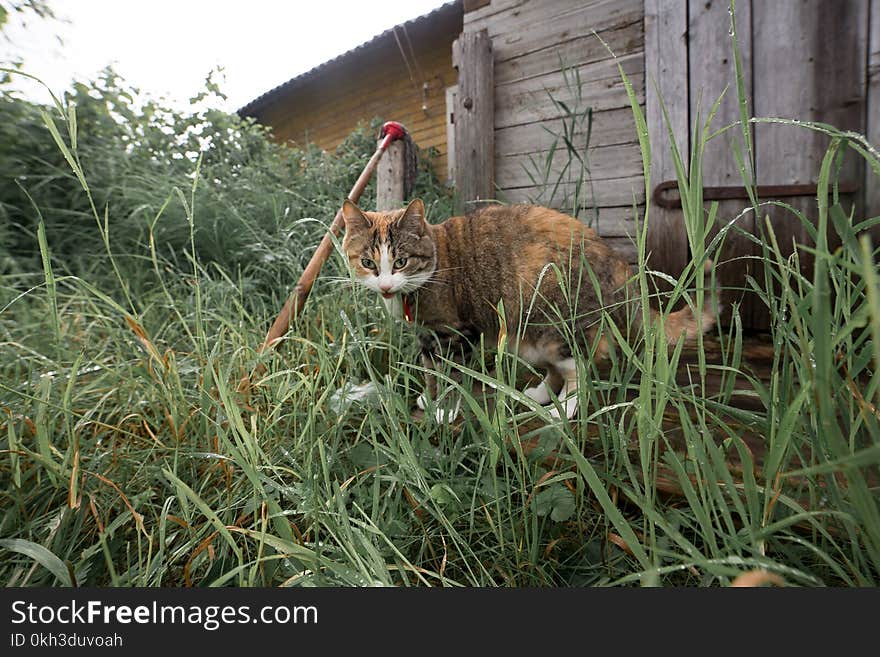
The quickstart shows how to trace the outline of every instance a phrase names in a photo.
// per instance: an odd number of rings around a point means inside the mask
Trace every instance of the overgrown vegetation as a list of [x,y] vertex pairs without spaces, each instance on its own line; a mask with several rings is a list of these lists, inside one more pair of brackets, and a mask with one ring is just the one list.
[[[339,255],[327,267],[299,323],[274,355],[255,353],[294,279],[375,145],[373,130],[358,131],[334,153],[277,147],[258,126],[213,111],[184,115],[150,102],[141,109],[110,72],[94,85],[78,85],[58,108],[40,108],[5,95],[0,103],[3,267],[0,289],[0,480],[0,580],[5,584],[176,585],[726,585],[743,572],[761,569],[792,585],[877,585],[880,580],[880,523],[877,500],[880,299],[875,246],[862,233],[872,222],[853,217],[837,200],[833,176],[838,152],[853,148],[880,176],[880,157],[862,138],[817,125],[832,138],[819,178],[817,268],[809,279],[800,274],[797,255],[783,258],[767,227],[759,269],[777,292],[762,293],[772,316],[773,364],[768,384],[745,368],[738,325],[718,334],[723,362],[707,363],[701,344],[688,381],[675,377],[682,349],[664,349],[656,329],[613,351],[607,367],[583,359],[579,421],[559,423],[519,392],[526,369],[507,348],[484,353],[465,368],[466,382],[489,384],[486,397],[463,390],[465,414],[454,426],[412,416],[422,379],[411,327],[388,319],[376,298],[350,285]],[[713,255],[730,227],[705,246],[718,207],[701,203],[700,154],[713,128],[710,113],[691,154],[681,154],[679,184],[694,261],[662,304],[707,303],[702,258]],[[428,175],[419,175],[432,220],[447,217],[450,197]],[[646,307],[653,290],[644,257],[650,207],[640,219],[638,279]],[[632,108],[646,163],[650,148],[668,148],[665,136],[648,135],[636,100]],[[237,386],[260,362],[268,367],[244,396]],[[365,381],[375,384],[374,395],[358,401],[344,392]],[[767,449],[759,463],[744,438],[758,435]],[[842,237],[842,249],[828,249],[825,226]],[[721,394],[707,393],[711,375],[722,376]],[[733,404],[734,393],[753,399],[752,411]]]

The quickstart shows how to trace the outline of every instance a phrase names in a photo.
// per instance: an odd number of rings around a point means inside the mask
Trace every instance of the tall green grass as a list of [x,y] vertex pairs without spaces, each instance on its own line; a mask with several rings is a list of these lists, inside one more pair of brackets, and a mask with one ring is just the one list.
[[[748,282],[770,310],[773,356],[769,379],[760,378],[743,359],[744,336],[738,320],[705,339],[719,343],[720,360],[710,360],[702,343],[685,369],[683,345],[665,348],[661,324],[639,333],[600,317],[615,346],[604,364],[593,361],[587,348],[572,344],[582,363],[578,421],[557,421],[521,393],[528,372],[500,321],[501,348],[481,348],[466,365],[446,362],[439,375],[463,397],[463,417],[451,426],[412,414],[423,381],[412,327],[389,319],[375,297],[353,285],[335,256],[299,321],[275,353],[259,356],[256,351],[286,292],[253,286],[253,280],[292,280],[331,213],[285,227],[290,234],[247,264],[226,261],[199,237],[208,206],[199,192],[211,184],[208,161],[166,181],[137,240],[120,235],[113,194],[94,206],[90,239],[106,251],[75,269],[60,255],[49,224],[33,239],[34,259],[0,278],[0,479],[0,582],[18,585],[218,586],[427,586],[726,585],[746,571],[766,570],[790,585],[876,586],[880,578],[880,525],[877,502],[880,297],[875,248],[866,232],[878,219],[861,219],[841,203],[835,187],[835,158],[849,148],[880,176],[880,157],[864,138],[826,126],[800,123],[831,138],[818,179],[813,275],[801,274],[799,251],[784,257],[759,202],[752,203],[763,228],[757,277]],[[649,320],[649,302],[667,312],[683,299],[698,309],[713,301],[701,261],[718,253],[734,219],[703,203],[700,158],[706,142],[719,136],[711,111],[698,124],[690,153],[675,152],[687,231],[694,258],[666,296],[656,298],[645,253],[652,208],[638,215],[637,311]],[[70,106],[53,116],[56,149],[83,171],[80,195],[92,188]],[[245,209],[270,190],[251,182],[228,217],[259,241],[269,231]],[[640,105],[629,90],[650,189],[650,148],[677,148],[665,135],[648,135]],[[237,385],[260,362],[267,367],[245,396]],[[345,392],[372,383],[373,394],[361,400]],[[839,235],[841,248],[830,249],[825,229]],[[159,229],[171,215],[179,219],[172,234]],[[748,131],[757,119],[746,116],[733,130]],[[708,245],[705,240],[715,222],[725,226]],[[721,376],[721,392],[709,391],[710,377]],[[748,436],[758,437],[764,451],[754,452]],[[429,219],[446,218],[438,202]],[[758,184],[743,164],[745,185]],[[792,220],[811,222],[792,210]]]

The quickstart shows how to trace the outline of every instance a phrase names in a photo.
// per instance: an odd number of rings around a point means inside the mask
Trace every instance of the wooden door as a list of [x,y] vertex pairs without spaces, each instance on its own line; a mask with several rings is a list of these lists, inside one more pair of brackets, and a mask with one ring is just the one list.
[[[736,23],[748,115],[823,122],[865,134],[868,120],[866,107],[868,34],[870,0],[739,0],[736,4]],[[668,150],[667,126],[658,101],[662,97],[684,158],[695,140],[694,124],[699,114],[704,119],[715,101],[725,93],[711,127],[716,130],[740,120],[728,0],[646,0],[646,92],[648,121],[652,145],[652,189],[676,176]],[[830,138],[802,127],[771,124],[751,125],[756,183],[761,186],[803,185],[801,195],[782,199],[815,221],[817,199],[808,187],[815,183]],[[769,315],[757,296],[747,292],[747,276],[752,275],[763,285],[760,245],[733,230],[727,236],[717,272],[724,290],[722,298],[728,309],[722,321],[729,320],[729,308],[736,302],[745,327],[766,329]],[[720,200],[716,228],[735,219],[741,231],[761,238],[766,214],[784,254],[792,253],[793,243],[810,244],[808,232],[790,212],[763,206],[759,218],[746,209],[751,206],[747,199]],[[648,246],[653,267],[678,276],[690,256],[680,209],[656,206],[651,209]],[[736,194],[744,183],[734,151],[734,141],[746,159],[742,129],[737,125],[707,142],[703,158],[703,185]],[[858,190],[843,199],[857,205],[857,216],[864,212],[863,166],[857,157],[848,157],[839,180]],[[802,266],[808,270],[813,264],[804,256]]]

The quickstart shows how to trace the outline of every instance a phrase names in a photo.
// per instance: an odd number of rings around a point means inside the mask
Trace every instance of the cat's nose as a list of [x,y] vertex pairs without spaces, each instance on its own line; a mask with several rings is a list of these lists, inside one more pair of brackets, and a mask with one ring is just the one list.
[[393,286],[394,285],[385,284],[383,284],[379,286],[381,292],[386,294],[390,292]]

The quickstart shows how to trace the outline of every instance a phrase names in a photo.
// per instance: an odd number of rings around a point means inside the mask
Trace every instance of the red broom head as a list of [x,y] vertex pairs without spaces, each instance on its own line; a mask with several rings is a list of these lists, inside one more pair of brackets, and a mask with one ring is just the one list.
[[399,139],[403,139],[406,134],[406,130],[402,124],[394,121],[389,121],[384,123],[381,129],[379,137],[381,138],[390,137],[389,142]]

